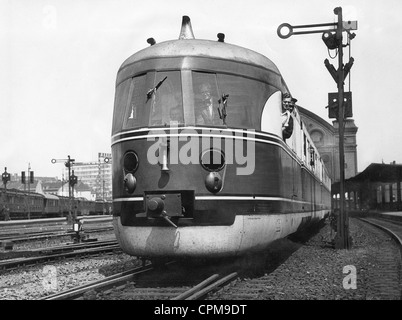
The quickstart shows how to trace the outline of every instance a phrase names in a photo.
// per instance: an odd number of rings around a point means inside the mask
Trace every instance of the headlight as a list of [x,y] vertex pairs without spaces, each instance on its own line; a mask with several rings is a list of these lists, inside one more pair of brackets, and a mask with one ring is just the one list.
[[125,175],[124,180],[124,186],[127,192],[129,193],[133,193],[135,190],[137,183],[136,179],[133,175],[132,173],[129,173]]
[[206,176],[205,181],[205,185],[209,192],[216,193],[222,190],[223,184],[222,178],[218,172],[211,172]]

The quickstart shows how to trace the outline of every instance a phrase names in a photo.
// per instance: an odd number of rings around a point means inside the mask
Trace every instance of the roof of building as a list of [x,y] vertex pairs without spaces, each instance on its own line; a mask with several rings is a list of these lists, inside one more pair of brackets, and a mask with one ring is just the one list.
[[[29,188],[31,192],[48,193],[55,193],[64,185],[67,191],[67,181],[53,181],[43,182],[40,180],[34,180],[34,183],[29,184]],[[7,189],[13,189],[22,190],[28,191],[28,184],[24,184],[19,180],[14,181],[9,181],[7,184]],[[82,182],[78,181],[74,188],[77,191],[81,192],[88,191],[92,191],[89,185]]]
[[362,182],[366,181],[375,182],[394,182],[402,180],[402,164],[398,164],[394,163],[390,164],[378,163],[371,163],[366,169],[355,176],[345,181],[352,182]]

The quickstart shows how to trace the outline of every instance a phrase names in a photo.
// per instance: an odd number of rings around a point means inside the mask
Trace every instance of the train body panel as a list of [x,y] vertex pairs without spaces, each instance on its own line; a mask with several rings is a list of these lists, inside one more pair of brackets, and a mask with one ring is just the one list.
[[127,254],[149,258],[155,257],[210,258],[219,258],[233,256],[240,256],[245,254],[262,250],[273,241],[287,236],[297,231],[300,226],[307,221],[323,219],[328,211],[324,210],[316,213],[314,219],[311,219],[312,213],[308,212],[288,214],[252,215],[237,215],[233,224],[226,226],[201,226],[176,228],[156,227],[147,228],[141,227],[134,228],[121,225],[120,217],[114,217],[113,223],[120,246]]
[[[309,223],[322,219],[330,210],[330,181],[316,148],[300,119],[297,109],[291,113],[292,132],[285,139],[282,135],[283,124],[282,97],[288,89],[277,68],[269,59],[251,50],[224,43],[205,40],[183,40],[179,39],[154,45],[135,54],[124,62],[117,74],[112,132],[113,182],[113,211],[116,236],[125,253],[146,257],[212,257],[238,255],[261,249],[271,242],[295,232]],[[209,116],[204,105],[206,100],[213,102],[215,110],[209,109]]]

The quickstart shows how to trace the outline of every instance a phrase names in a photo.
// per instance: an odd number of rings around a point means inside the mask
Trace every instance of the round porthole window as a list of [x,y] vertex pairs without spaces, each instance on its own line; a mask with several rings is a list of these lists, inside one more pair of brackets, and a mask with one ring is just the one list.
[[132,173],[136,171],[139,163],[137,154],[133,151],[129,151],[124,155],[123,162],[123,167],[126,172],[130,172]]
[[200,161],[203,168],[207,170],[212,172],[216,172],[221,170],[224,168],[225,164],[225,157],[223,152],[219,150],[211,149],[206,151],[205,151],[201,154],[201,158]]

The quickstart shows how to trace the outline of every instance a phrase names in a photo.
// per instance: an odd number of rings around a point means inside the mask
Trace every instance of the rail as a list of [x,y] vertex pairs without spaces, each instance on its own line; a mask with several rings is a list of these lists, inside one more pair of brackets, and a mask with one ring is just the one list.
[[[104,243],[92,243],[83,245],[79,245],[75,247],[73,245],[64,247],[61,249],[60,247],[53,250],[53,252],[51,248],[40,249],[36,251],[36,254],[44,253],[50,251],[50,253],[33,257],[13,259],[13,260],[0,261],[0,270],[5,270],[27,265],[33,265],[44,262],[67,258],[71,258],[79,256],[99,254],[99,253],[113,251],[117,250],[121,250],[119,246],[116,241],[109,242],[107,241]],[[71,252],[65,252],[66,250]]]
[[107,277],[103,279],[92,282],[88,284],[73,288],[62,292],[49,295],[38,300],[69,300],[80,299],[87,292],[91,290],[101,289],[103,290],[120,285],[131,280],[135,276],[148,271],[153,270],[153,266],[151,264],[147,264],[147,265],[140,267],[135,268]]

